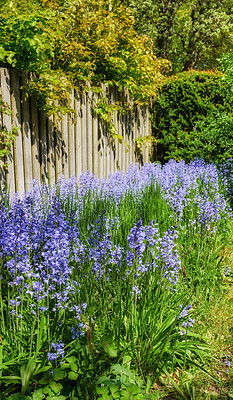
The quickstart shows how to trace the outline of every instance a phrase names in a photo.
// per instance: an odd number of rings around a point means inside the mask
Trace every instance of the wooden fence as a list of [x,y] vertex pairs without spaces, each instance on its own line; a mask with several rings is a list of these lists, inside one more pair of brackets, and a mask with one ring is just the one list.
[[[4,169],[2,160],[0,160],[0,181],[2,186],[7,183],[8,190],[11,194],[18,192],[20,196],[25,191],[29,190],[34,179],[52,184],[56,182],[59,176],[63,175],[68,178],[74,175],[78,177],[83,172],[88,170],[100,177],[106,177],[117,170],[126,170],[131,163],[137,163],[142,164],[150,160],[149,148],[144,147],[141,153],[138,152],[135,139],[151,134],[151,127],[148,108],[137,106],[122,116],[114,110],[113,121],[118,133],[123,136],[123,143],[113,139],[107,130],[106,122],[100,119],[94,110],[99,95],[91,91],[81,94],[75,89],[71,95],[71,105],[76,111],[76,117],[65,115],[61,121],[54,116],[46,118],[44,114],[38,110],[36,100],[31,97],[27,98],[24,92],[20,89],[27,79],[27,74],[4,68],[0,68],[0,85],[2,100],[10,105],[12,112],[10,116],[4,114],[0,115],[0,125],[9,131],[14,127],[18,127],[18,135],[12,146],[11,153],[8,159],[8,170]],[[103,86],[103,90],[108,90],[109,102],[118,100],[119,94],[115,88],[108,89]]]

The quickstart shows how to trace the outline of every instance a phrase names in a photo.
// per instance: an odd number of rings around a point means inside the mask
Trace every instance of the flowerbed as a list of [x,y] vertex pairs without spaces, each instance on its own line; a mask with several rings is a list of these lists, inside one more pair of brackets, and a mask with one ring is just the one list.
[[132,398],[139,399],[160,397],[158,391],[152,389],[155,382],[162,376],[170,375],[178,368],[185,368],[191,365],[198,365],[202,368],[210,352],[204,341],[192,330],[196,316],[195,294],[201,291],[204,299],[221,286],[226,268],[216,256],[216,249],[226,236],[231,215],[226,193],[227,178],[221,179],[216,166],[196,160],[188,165],[183,162],[178,163],[173,160],[163,166],[156,164],[147,164],[140,169],[132,165],[126,173],[116,172],[103,181],[89,173],[82,174],[78,180],[61,178],[54,187],[34,185],[21,201],[16,195],[10,203],[7,196],[2,195],[0,203],[0,330],[0,389],[6,398],[19,399],[91,399]]

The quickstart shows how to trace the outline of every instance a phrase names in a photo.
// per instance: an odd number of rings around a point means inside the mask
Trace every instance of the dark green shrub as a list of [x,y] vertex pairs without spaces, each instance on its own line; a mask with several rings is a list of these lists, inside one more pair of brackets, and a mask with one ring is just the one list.
[[[199,121],[197,124],[197,129],[195,133],[195,131],[191,132],[191,139],[193,139],[193,148],[191,144],[190,149],[194,155],[196,149],[197,157],[203,157],[207,161],[214,161],[217,163],[222,163],[228,159],[233,157],[233,113],[222,113],[212,117],[208,117],[205,121]],[[199,148],[195,147],[195,142],[199,143]]]
[[175,75],[167,79],[161,90],[161,94],[159,99],[153,103],[152,112],[152,122],[155,136],[158,140],[158,144],[154,155],[155,159],[162,161],[172,158],[179,159],[183,158],[187,161],[193,160],[196,156],[205,158],[209,161],[213,161],[227,158],[232,156],[231,135],[233,123],[232,120],[232,114],[226,115],[232,111],[233,99],[232,85],[220,71],[193,71],[193,70]]

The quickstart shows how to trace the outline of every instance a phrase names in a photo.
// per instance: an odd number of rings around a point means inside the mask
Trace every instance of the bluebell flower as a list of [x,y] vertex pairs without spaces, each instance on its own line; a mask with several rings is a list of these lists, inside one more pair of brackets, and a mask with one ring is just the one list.
[[140,294],[140,290],[139,290],[138,286],[133,286],[131,294],[134,295],[134,294],[139,295]]
[[51,350],[53,350],[52,352],[48,352],[48,359],[51,361],[53,361],[60,357],[63,358],[64,358],[65,353],[64,348],[65,344],[60,341],[58,343],[52,342],[51,345]]

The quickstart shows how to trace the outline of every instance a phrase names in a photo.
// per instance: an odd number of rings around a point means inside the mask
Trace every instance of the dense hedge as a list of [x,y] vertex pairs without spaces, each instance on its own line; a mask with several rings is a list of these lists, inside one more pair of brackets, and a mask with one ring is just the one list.
[[231,113],[233,102],[233,94],[231,82],[225,78],[224,74],[218,71],[196,71],[192,70],[190,71],[181,73],[168,78],[161,90],[160,98],[153,103],[152,112],[152,122],[155,136],[158,141],[154,156],[158,160],[163,161],[171,158],[182,159],[189,161],[198,156],[210,161],[222,161],[233,156],[233,138],[232,140],[233,117]]

